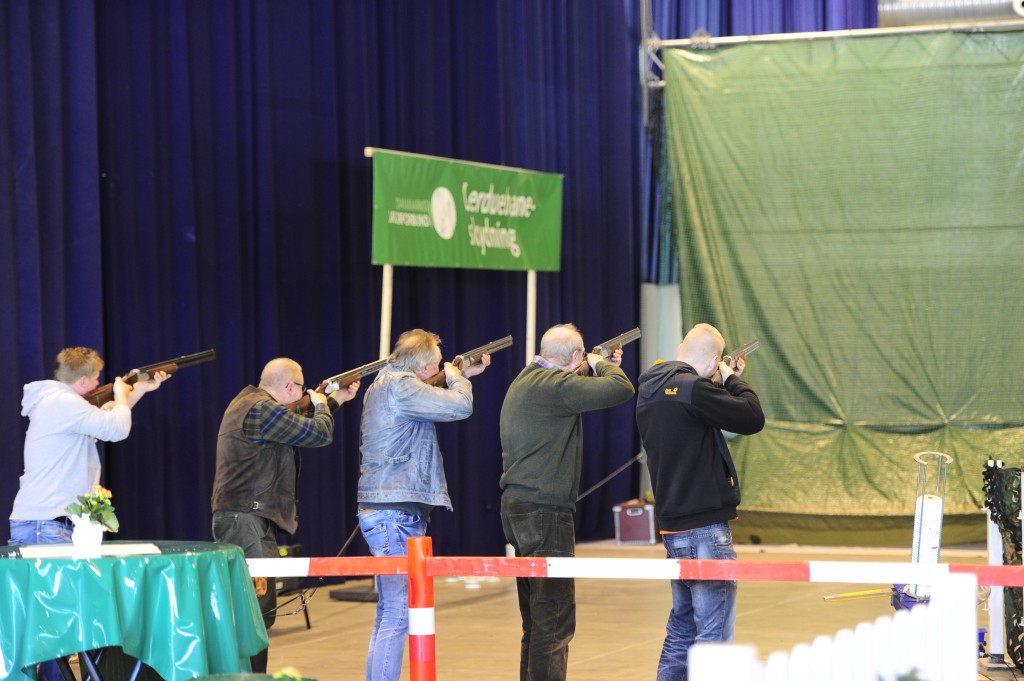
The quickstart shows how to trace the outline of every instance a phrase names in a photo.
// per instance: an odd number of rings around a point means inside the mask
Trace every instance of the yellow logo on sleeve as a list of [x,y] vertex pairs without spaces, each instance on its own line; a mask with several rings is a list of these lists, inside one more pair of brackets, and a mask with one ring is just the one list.
[[673,396],[677,394],[678,390],[678,388],[666,388],[664,392],[667,395]]

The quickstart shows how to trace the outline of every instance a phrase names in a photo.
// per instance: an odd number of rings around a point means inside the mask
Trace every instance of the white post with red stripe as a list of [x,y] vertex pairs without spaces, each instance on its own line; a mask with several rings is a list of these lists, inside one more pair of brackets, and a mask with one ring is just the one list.
[[435,628],[434,591],[433,577],[427,574],[427,559],[432,557],[432,542],[429,536],[409,538],[408,543],[408,598],[409,602],[408,621],[409,625],[410,681],[436,681]]

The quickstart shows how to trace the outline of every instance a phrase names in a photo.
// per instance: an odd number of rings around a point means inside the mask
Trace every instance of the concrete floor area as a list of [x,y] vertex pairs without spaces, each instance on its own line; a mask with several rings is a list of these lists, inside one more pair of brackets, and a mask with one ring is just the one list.
[[[654,678],[671,597],[667,583],[644,580],[578,579],[577,584],[577,633],[570,647],[569,679],[584,681],[612,681]],[[518,655],[521,629],[513,578],[436,580],[435,587],[437,678],[450,681],[517,681]],[[739,589],[736,643],[756,644],[761,660],[774,650],[789,650],[793,645],[892,613],[887,598],[830,603],[821,600],[826,595],[869,589],[875,585],[768,582],[744,582]],[[271,632],[270,672],[291,665],[307,676],[322,681],[363,679],[367,644],[374,617],[374,603],[331,600],[328,592],[333,589],[367,589],[370,580],[352,580],[347,585],[321,587],[308,605],[312,628],[307,630],[303,615],[280,617]],[[909,550],[883,549],[850,549],[737,545],[740,560],[787,561],[829,560],[850,561],[908,561]],[[662,546],[618,546],[612,540],[578,545],[576,555],[589,557],[664,558]],[[985,564],[985,552],[980,548],[943,549],[942,562],[960,564]],[[988,669],[985,659],[979,666],[979,679],[1017,679],[1010,670]],[[979,626],[988,628],[987,613],[979,610]],[[408,653],[402,679],[408,679]]]

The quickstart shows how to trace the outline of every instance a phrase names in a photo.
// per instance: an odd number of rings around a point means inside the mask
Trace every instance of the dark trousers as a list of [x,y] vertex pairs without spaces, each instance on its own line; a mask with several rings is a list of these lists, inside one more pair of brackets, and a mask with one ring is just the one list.
[[[573,578],[517,578],[519,604],[523,625],[520,671],[520,681],[561,681],[566,678],[568,645],[575,633],[575,587]],[[506,540],[515,548],[517,557],[572,557],[574,553],[574,527],[572,513],[569,509],[532,504],[504,495],[501,501],[501,519]]]
[[[277,527],[275,523],[262,517],[249,513],[222,511],[215,511],[212,520],[212,531],[215,541],[239,546],[247,558],[279,557],[277,541]],[[257,596],[266,629],[270,629],[276,621],[276,578],[266,578],[266,592]],[[269,647],[249,658],[253,673],[265,673],[267,670]]]

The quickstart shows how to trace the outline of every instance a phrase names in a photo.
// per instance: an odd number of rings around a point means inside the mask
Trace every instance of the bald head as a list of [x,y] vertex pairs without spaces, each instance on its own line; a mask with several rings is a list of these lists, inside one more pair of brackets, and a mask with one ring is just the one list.
[[724,348],[724,338],[716,328],[708,324],[702,323],[691,328],[677,348],[676,359],[692,366],[701,376],[706,378],[712,376],[716,370]]
[[560,368],[566,368],[573,364],[573,353],[579,350],[581,362],[585,358],[586,353],[581,334],[573,324],[561,324],[552,327],[546,331],[541,340],[540,349],[540,355]]
[[[282,357],[274,359],[267,363],[262,372],[259,387],[267,392],[273,397],[280,402],[288,403],[292,401],[288,399],[286,394],[291,388],[291,383],[303,384],[303,378],[301,366],[292,359]],[[302,392],[297,391],[300,397]]]

